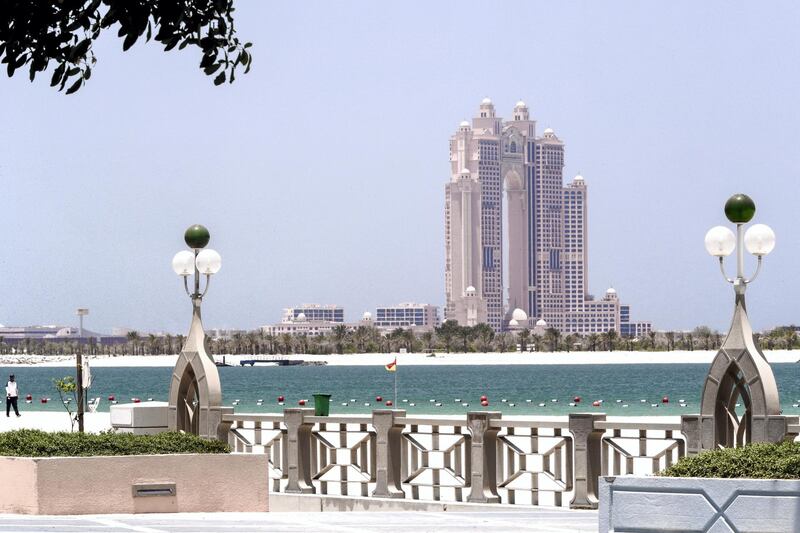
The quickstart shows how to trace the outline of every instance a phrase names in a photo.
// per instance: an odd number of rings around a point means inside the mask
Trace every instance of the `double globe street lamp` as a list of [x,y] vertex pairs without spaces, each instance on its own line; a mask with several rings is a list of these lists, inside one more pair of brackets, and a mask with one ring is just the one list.
[[[210,240],[209,231],[204,226],[197,224],[187,228],[184,237],[185,242],[192,250],[182,250],[175,254],[172,261],[172,267],[175,273],[183,278],[186,292],[190,297],[195,306],[199,309],[200,304],[209,287],[211,276],[217,273],[221,267],[221,255],[213,249],[204,248]],[[205,275],[206,279],[205,287],[201,293],[200,288],[200,281],[201,275]],[[190,293],[188,277],[194,275],[193,291]]]
[[[756,210],[753,200],[745,194],[736,194],[725,203],[725,213],[727,218],[736,225],[736,234],[725,226],[715,226],[706,233],[705,240],[705,246],[708,253],[713,256],[718,257],[721,271],[724,278],[733,285],[737,297],[737,301],[742,300],[746,286],[756,279],[761,269],[763,257],[770,253],[774,249],[776,240],[774,231],[766,224],[755,224],[744,231],[744,225],[752,220]],[[753,276],[745,279],[744,270],[744,249],[757,258],[758,262],[756,270]],[[724,265],[724,258],[732,254],[735,249],[737,253],[736,260],[736,278],[730,278],[726,275]]]

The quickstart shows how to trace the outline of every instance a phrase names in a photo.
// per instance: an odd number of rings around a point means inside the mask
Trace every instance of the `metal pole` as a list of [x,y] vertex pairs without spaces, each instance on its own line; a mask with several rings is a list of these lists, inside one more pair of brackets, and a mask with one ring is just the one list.
[[394,376],[394,402],[393,404],[396,409],[397,407],[397,365],[395,362],[395,372],[393,372]]
[[736,243],[737,251],[737,279],[742,280],[744,277],[744,252],[743,229],[743,224],[737,224],[737,245]]
[[79,432],[84,433],[84,400],[83,381],[82,356],[80,344],[79,343],[76,358],[77,384],[77,413]]

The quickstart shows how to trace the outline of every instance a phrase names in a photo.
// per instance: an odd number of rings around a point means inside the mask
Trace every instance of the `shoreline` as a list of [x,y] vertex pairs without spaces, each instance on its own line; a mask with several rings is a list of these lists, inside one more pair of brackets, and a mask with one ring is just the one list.
[[[710,350],[651,352],[606,351],[584,352],[566,352],[436,353],[434,358],[428,353],[391,353],[347,354],[298,354],[267,356],[239,355],[225,355],[228,365],[238,366],[241,359],[278,358],[302,360],[311,363],[323,363],[330,366],[383,366],[393,361],[396,357],[398,365],[427,366],[464,365],[585,365],[600,364],[605,365],[628,364],[710,364],[717,352]],[[122,367],[173,367],[177,360],[177,355],[126,355],[122,356],[86,356],[93,368]],[[0,357],[0,366],[17,367],[69,367],[74,365],[74,356],[39,356],[35,355],[13,356],[7,355]],[[796,363],[800,358],[800,350],[773,350],[764,352],[769,363]],[[217,355],[215,359],[220,362],[223,356]]]

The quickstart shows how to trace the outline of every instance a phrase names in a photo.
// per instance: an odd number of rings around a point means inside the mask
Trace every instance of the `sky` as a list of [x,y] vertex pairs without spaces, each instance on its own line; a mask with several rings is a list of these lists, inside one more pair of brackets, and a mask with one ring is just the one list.
[[492,97],[499,116],[508,117],[517,99],[526,101],[540,131],[550,126],[566,144],[565,179],[581,172],[589,190],[589,285],[597,296],[613,285],[636,319],[651,319],[657,329],[690,329],[703,323],[724,331],[731,317],[733,294],[702,245],[708,228],[725,222],[722,206],[731,193],[747,192],[758,205],[755,221],[771,225],[777,234],[777,246],[748,292],[748,307],[755,329],[800,322],[798,187],[800,168],[800,42],[796,38],[800,9],[798,2],[506,2],[454,1],[358,2],[237,0],[235,16],[239,37],[252,42],[253,70],[218,88],[197,67],[201,54],[192,48],[164,53],[157,43],[138,43],[126,53],[112,29],[95,46],[98,61],[88,85],[70,97],[49,87],[49,73],[30,83],[24,72],[0,82],[0,324],[76,324],[75,308],[90,307],[86,329],[108,332],[114,326],[179,333],[188,328],[191,305],[169,264],[174,253],[184,248],[183,231],[192,223],[206,224],[224,263],[203,303],[206,327],[253,328],[279,320],[282,308],[308,302],[340,304],[348,321],[377,306],[411,301],[444,304],[444,186],[449,178],[448,141],[460,121],[474,116],[481,98]]

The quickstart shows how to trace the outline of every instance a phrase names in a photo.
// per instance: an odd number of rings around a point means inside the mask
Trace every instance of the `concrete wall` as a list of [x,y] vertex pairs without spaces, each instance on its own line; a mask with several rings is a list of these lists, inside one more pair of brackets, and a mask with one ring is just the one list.
[[683,531],[714,532],[740,532],[797,531],[800,526],[800,480],[711,479],[620,476],[622,477],[600,477],[599,533],[619,531],[647,531],[651,533]]
[[[263,455],[184,454],[179,455],[68,457],[38,458],[0,457],[0,470],[11,485],[0,502],[0,513],[49,514],[91,514],[169,512],[239,512],[268,510],[268,470],[267,457]],[[165,489],[166,495],[136,495],[136,487]]]

